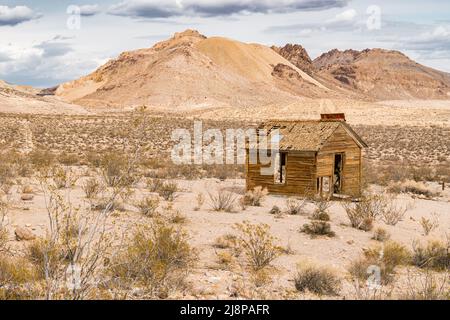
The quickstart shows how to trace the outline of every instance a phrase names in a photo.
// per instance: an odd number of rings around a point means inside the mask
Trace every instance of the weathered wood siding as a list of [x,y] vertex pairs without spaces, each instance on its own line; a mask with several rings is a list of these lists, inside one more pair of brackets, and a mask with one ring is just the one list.
[[324,145],[318,153],[317,158],[317,176],[329,176],[333,177],[334,163],[334,157],[335,153],[344,153],[344,159],[342,183],[342,191],[344,194],[355,195],[359,195],[361,186],[361,149],[343,127],[339,127]]
[[[311,152],[289,151],[287,155],[286,172],[286,184],[274,184],[274,175],[261,175],[261,164],[248,164],[248,151],[247,149],[246,180],[247,190],[250,190],[257,186],[261,186],[267,188],[269,192],[278,194],[295,195],[299,195],[312,192],[317,192],[317,177],[329,177],[333,180],[334,162],[334,157],[336,153],[344,153],[343,163],[342,188],[342,193],[350,195],[359,195],[361,190],[361,149],[358,145],[343,127],[339,127],[321,148],[319,152]],[[331,187],[334,182],[331,180]]]
[[[248,150],[247,152],[247,163],[246,168],[247,173],[246,178],[247,186],[247,190],[250,190],[257,186],[261,186],[268,189],[269,192],[273,193],[291,195],[301,195],[307,192],[315,192],[316,182],[315,173],[316,169],[315,164],[315,152],[288,152],[286,162],[286,184],[274,184],[274,175],[261,175],[261,164],[248,164]],[[265,167],[270,167],[269,165],[265,165]]]

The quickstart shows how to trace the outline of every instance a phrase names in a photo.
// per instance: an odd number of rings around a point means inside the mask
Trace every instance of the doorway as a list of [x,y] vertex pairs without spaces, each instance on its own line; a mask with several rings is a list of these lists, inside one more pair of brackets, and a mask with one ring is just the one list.
[[343,180],[342,182],[343,174],[344,158],[344,154],[342,153],[336,153],[334,157],[334,172],[333,187],[333,191],[335,194],[339,194],[342,192]]

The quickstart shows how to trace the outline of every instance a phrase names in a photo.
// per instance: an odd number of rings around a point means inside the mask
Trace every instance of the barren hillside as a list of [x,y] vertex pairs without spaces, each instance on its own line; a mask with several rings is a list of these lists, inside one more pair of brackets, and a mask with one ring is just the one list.
[[400,52],[380,49],[368,49],[361,51],[349,50],[341,51],[334,49],[315,59],[313,63],[317,71],[317,76],[331,87],[350,90],[377,100],[402,99],[450,99],[450,78],[449,74],[432,69],[415,62]]
[[48,114],[84,114],[88,113],[83,107],[61,101],[59,98],[52,96],[43,96],[39,95],[39,90],[29,87],[12,85],[0,80],[0,112],[15,113],[25,113]]
[[178,33],[172,38],[157,44],[151,48],[122,53],[117,59],[112,60],[88,76],[62,85],[57,89],[57,95],[68,101],[92,107],[125,107],[142,105],[183,109],[216,106],[257,106],[293,102],[302,97],[318,97],[331,93],[313,78],[279,55],[268,47],[256,44],[249,44],[218,37],[207,38],[196,31],[188,30],[182,33]]

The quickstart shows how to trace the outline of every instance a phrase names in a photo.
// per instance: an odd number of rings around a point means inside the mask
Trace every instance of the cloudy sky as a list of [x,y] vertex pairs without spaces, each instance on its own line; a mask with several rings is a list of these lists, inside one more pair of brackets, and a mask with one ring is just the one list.
[[0,0],[0,79],[16,84],[48,87],[85,75],[123,51],[152,46],[156,42],[166,39],[176,32],[191,28],[196,29],[208,36],[219,35],[247,42],[256,42],[269,45],[275,44],[296,43],[303,45],[313,58],[331,49],[360,49],[377,47],[400,50],[421,63],[450,73],[450,0],[393,0],[389,1],[343,0],[139,0],[90,0],[86,1],[46,0],[37,1],[25,0]]

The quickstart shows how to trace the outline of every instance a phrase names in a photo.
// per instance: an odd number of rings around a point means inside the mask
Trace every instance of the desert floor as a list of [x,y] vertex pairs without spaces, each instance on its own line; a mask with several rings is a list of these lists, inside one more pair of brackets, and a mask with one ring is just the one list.
[[[145,170],[172,170],[174,166],[167,166],[168,152],[173,144],[170,140],[170,131],[176,128],[192,129],[193,119],[204,119],[205,128],[236,128],[252,126],[259,121],[267,118],[314,119],[322,112],[345,112],[348,120],[369,144],[365,159],[371,166],[370,189],[373,194],[381,194],[393,184],[416,179],[429,195],[399,191],[395,202],[398,207],[408,208],[402,220],[393,227],[377,219],[372,231],[363,231],[351,227],[344,209],[339,201],[333,201],[329,210],[331,229],[336,233],[336,237],[312,236],[299,232],[302,226],[311,221],[310,216],[315,209],[313,203],[308,202],[302,214],[290,215],[285,213],[288,197],[267,195],[260,206],[240,207],[237,200],[245,194],[245,183],[242,172],[219,179],[218,173],[203,177],[183,177],[190,174],[188,169],[177,175],[162,174],[163,180],[177,182],[179,189],[173,202],[161,200],[158,210],[163,213],[176,212],[180,217],[172,224],[187,231],[190,245],[198,252],[196,262],[185,279],[188,285],[182,290],[172,292],[168,298],[256,298],[297,299],[322,298],[343,299],[376,297],[381,298],[398,298],[411,288],[411,277],[418,277],[413,282],[420,287],[423,275],[417,267],[401,266],[396,269],[396,280],[375,293],[357,291],[347,269],[350,263],[362,255],[367,248],[383,245],[372,239],[374,228],[383,227],[390,235],[391,239],[410,249],[417,241],[424,243],[434,238],[448,243],[450,235],[450,187],[448,182],[450,163],[450,101],[389,101],[377,103],[348,101],[310,100],[297,105],[257,109],[207,108],[191,111],[164,112],[150,108],[152,118],[148,127],[141,132],[136,132],[133,115],[128,113],[87,114],[65,115],[50,115],[40,112],[30,114],[13,112],[0,114],[0,142],[2,153],[14,149],[26,159],[31,158],[31,174],[15,177],[9,196],[11,207],[7,217],[9,243],[18,254],[28,245],[29,241],[16,241],[14,231],[19,227],[27,228],[38,237],[45,237],[49,224],[45,195],[36,177],[40,164],[47,156],[38,152],[51,152],[59,164],[77,173],[78,179],[73,187],[59,190],[74,206],[89,207],[81,185],[90,177],[101,179],[98,168],[93,167],[89,156],[107,152],[130,153],[129,146],[142,141],[152,160],[150,164],[144,164]],[[274,242],[284,248],[283,253],[273,261],[264,279],[256,279],[243,255],[234,256],[230,247],[217,245],[219,237],[236,234],[235,224],[244,222],[270,225],[270,232],[275,238]],[[298,264],[306,261],[331,268],[342,278],[343,287],[338,296],[323,296],[296,291],[294,283]],[[149,224],[153,220],[139,213],[133,203],[150,194],[143,178],[131,188],[131,201],[124,201],[124,208],[111,215],[110,225],[117,234],[126,234],[132,226]],[[208,193],[229,192],[237,199],[232,212],[217,212],[213,210]],[[422,218],[436,220],[436,228],[426,236],[420,223]],[[32,200],[22,200],[23,186],[31,186]],[[450,292],[448,271],[435,273],[444,277],[444,291]],[[281,209],[280,215],[269,213],[275,205]],[[197,200],[201,193],[205,202],[198,208]],[[440,190],[442,180],[447,182],[445,191]]]

